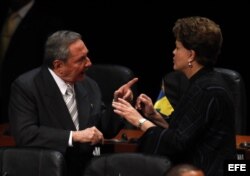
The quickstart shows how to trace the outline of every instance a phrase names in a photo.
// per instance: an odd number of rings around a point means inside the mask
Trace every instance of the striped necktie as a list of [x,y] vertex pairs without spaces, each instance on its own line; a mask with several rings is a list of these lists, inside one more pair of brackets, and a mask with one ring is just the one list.
[[72,118],[72,120],[77,130],[79,130],[78,112],[77,109],[76,101],[73,88],[72,86],[68,84],[67,87],[66,93],[65,96],[65,101],[68,108],[70,114]]

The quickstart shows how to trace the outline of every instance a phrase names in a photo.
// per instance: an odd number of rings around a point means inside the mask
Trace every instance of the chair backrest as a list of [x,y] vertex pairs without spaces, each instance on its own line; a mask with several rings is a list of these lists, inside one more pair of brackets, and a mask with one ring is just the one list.
[[[247,118],[247,109],[246,92],[244,82],[241,76],[237,71],[229,69],[223,68],[218,68],[218,67],[214,69],[221,74],[227,84],[227,85],[231,91],[233,98],[235,109],[235,126],[236,134],[240,134],[242,135],[247,133],[247,128],[246,124]],[[165,75],[163,79],[163,83],[165,88],[165,93],[173,107],[175,108],[184,92],[188,86],[188,79],[182,73],[174,71],[169,73]]]
[[183,73],[176,71],[172,71],[164,76],[162,81],[165,93],[165,94],[173,107],[174,108],[176,107],[180,100],[182,96],[188,87],[189,83],[189,82],[187,78]]
[[60,176],[66,176],[66,164],[63,155],[59,152],[47,149],[31,148],[6,147],[0,147],[0,173],[4,176]]
[[141,176],[139,175],[148,176],[156,175],[159,176],[164,176],[167,171],[170,168],[171,164],[170,160],[167,158],[162,156],[150,155],[145,155],[137,153],[117,153],[113,154],[101,155],[100,157],[94,158],[91,160],[90,164],[86,167],[85,171],[84,176],[106,176],[110,175],[123,176]]
[[220,73],[221,73],[232,93],[233,97],[234,104],[235,108],[235,126],[236,134],[242,134],[242,135],[247,133],[247,105],[246,94],[245,85],[243,80],[241,76],[237,71],[229,69],[223,68],[215,68],[216,71]]
[[[95,64],[87,70],[87,75],[96,81],[99,86],[101,90],[102,96],[104,103],[111,103],[113,99],[113,95],[115,90],[119,88],[119,87],[133,78],[134,78],[134,74],[133,71],[129,68],[121,65],[107,64]],[[137,93],[136,92],[136,86],[132,87],[133,92]]]

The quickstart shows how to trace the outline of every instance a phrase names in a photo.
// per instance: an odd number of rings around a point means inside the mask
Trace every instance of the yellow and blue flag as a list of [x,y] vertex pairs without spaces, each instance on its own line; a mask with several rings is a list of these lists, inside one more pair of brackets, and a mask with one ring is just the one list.
[[174,110],[171,104],[165,94],[164,88],[163,84],[157,99],[154,105],[154,108],[159,112],[164,115],[169,116]]

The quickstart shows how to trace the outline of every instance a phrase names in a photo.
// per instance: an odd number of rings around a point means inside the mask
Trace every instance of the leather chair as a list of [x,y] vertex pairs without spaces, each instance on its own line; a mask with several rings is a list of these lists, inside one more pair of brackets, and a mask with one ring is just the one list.
[[113,175],[120,176],[153,176],[151,175],[164,176],[167,171],[170,168],[171,164],[170,160],[167,158],[162,156],[152,155],[147,155],[136,153],[118,153],[114,154],[111,154],[103,155],[99,157],[93,158],[89,165],[87,166],[85,171],[84,176],[106,176],[110,175],[115,176]]
[[66,166],[65,161],[63,155],[59,152],[47,149],[35,148],[28,148],[8,147],[0,147],[0,172],[2,176],[39,176],[66,176]]
[[[247,133],[247,107],[246,94],[245,85],[243,80],[241,76],[237,71],[225,68],[218,68],[218,67],[214,69],[221,74],[225,80],[225,81],[230,89],[233,96],[233,98],[235,109],[235,128],[236,134],[241,135],[243,135]],[[179,100],[188,86],[188,80],[183,74],[179,72],[174,71],[165,75],[163,79],[163,84],[165,88],[165,93],[169,100],[172,106],[175,108],[178,103]]]
[[[97,82],[100,88],[102,93],[102,97],[105,104],[109,104],[112,102],[113,98],[114,91],[119,88],[119,87],[133,78],[134,78],[134,74],[132,70],[129,68],[121,65],[109,64],[95,64],[87,70],[86,74]],[[137,89],[136,86],[133,86],[132,89],[135,94],[137,93]]]
[[216,71],[222,74],[230,89],[232,93],[233,97],[234,104],[235,110],[235,126],[236,134],[243,135],[247,133],[247,105],[246,94],[245,85],[243,80],[241,76],[237,71],[229,69],[223,68],[215,68]]

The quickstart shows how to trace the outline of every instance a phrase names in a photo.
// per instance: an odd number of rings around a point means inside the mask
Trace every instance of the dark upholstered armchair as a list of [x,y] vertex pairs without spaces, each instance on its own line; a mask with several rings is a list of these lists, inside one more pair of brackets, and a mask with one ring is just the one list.
[[240,134],[243,135],[247,133],[247,105],[246,94],[245,85],[243,80],[241,76],[237,71],[229,69],[223,68],[215,68],[215,70],[222,74],[228,84],[233,96],[233,100],[235,104],[235,126],[236,134]]
[[34,148],[28,148],[8,147],[0,147],[0,172],[2,176],[66,176],[66,166],[65,161],[63,155],[59,152],[51,150],[46,149]]

